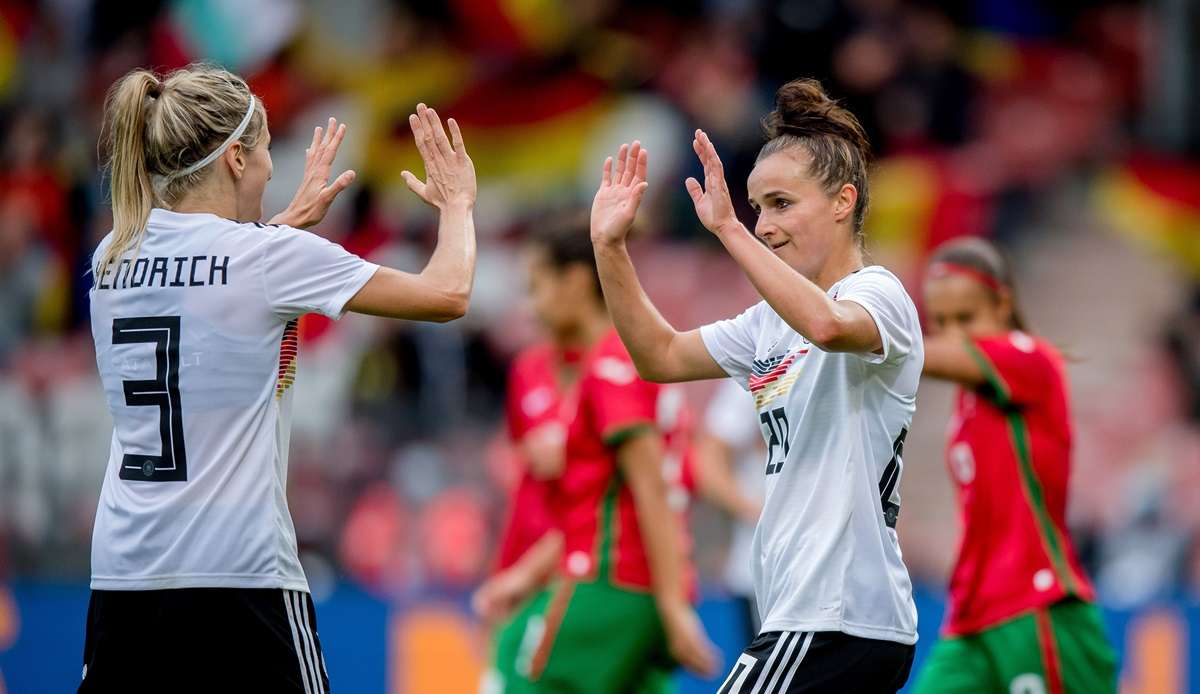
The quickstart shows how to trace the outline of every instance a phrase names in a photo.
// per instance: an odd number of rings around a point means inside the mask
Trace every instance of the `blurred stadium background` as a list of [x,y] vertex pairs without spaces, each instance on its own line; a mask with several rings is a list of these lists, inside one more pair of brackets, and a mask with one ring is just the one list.
[[[111,429],[95,370],[87,317],[85,259],[111,222],[95,154],[102,98],[111,81],[135,66],[177,67],[200,58],[219,62],[247,77],[270,111],[275,169],[266,209],[281,210],[293,192],[312,127],[332,113],[352,125],[340,161],[360,178],[317,231],[368,257],[419,269],[432,245],[432,217],[400,183],[399,170],[419,164],[404,119],[419,99],[460,120],[480,175],[478,277],[469,317],[448,325],[390,323],[354,316],[335,322],[305,318],[291,459],[291,503],[335,687],[342,692],[472,691],[488,646],[465,601],[489,567],[514,471],[500,421],[509,358],[537,334],[525,307],[517,254],[527,229],[589,204],[604,153],[637,136],[650,148],[652,183],[636,250],[647,287],[678,325],[692,326],[737,312],[755,298],[752,289],[695,220],[681,180],[699,170],[688,145],[693,127],[706,127],[726,160],[732,189],[742,191],[774,88],[796,75],[818,76],[865,121],[878,152],[868,233],[872,254],[918,291],[922,258],[940,241],[966,233],[996,238],[1018,261],[1020,289],[1035,328],[1069,351],[1077,431],[1071,521],[1122,655],[1123,691],[1143,694],[1200,691],[1200,550],[1200,2],[811,0],[622,2],[618,0],[211,0],[0,0],[0,692],[72,691],[78,680],[86,604],[90,532]],[[958,528],[941,448],[952,392],[927,382],[906,453],[901,547],[919,589],[922,647],[934,641]],[[729,653],[739,648],[721,575],[729,521],[700,503],[693,514],[708,630]],[[699,410],[712,386],[688,391]],[[683,679],[684,691],[705,691],[703,683]]]

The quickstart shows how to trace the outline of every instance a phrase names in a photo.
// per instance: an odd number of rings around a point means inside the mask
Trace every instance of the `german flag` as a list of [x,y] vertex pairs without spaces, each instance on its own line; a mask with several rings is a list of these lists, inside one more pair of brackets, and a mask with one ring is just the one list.
[[1092,203],[1102,218],[1110,222],[1119,231],[1136,242],[1171,256],[1200,277],[1200,168],[1192,163],[1151,155],[1139,155],[1102,173],[1097,179],[1091,193]]

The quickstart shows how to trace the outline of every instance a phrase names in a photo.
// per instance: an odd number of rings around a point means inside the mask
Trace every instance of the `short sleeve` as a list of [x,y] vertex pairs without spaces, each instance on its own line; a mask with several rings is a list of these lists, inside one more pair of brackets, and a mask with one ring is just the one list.
[[519,362],[514,362],[508,373],[508,378],[505,407],[508,432],[511,440],[518,443],[528,431],[530,427],[529,419],[525,416],[521,405],[521,401],[525,390],[522,371]]
[[705,430],[731,448],[740,449],[754,445],[762,436],[752,397],[732,380],[725,380],[719,385],[708,406],[705,415]]
[[1053,390],[1051,386],[1059,377],[1054,357],[1032,337],[1022,332],[1014,331],[999,337],[967,341],[967,347],[985,374],[985,395],[992,398],[1000,407],[1029,405]]
[[367,282],[379,267],[347,251],[341,246],[307,231],[286,227],[277,227],[266,245],[264,261],[264,280],[266,296],[273,311],[282,316],[295,316],[307,313],[320,313],[335,320],[344,314],[346,304]]
[[903,358],[913,350],[914,342],[921,339],[914,306],[904,287],[896,277],[882,268],[867,268],[847,279],[837,296],[838,300],[852,301],[862,306],[872,318],[881,337],[882,353],[866,352],[857,354],[870,363],[878,364]]
[[513,364],[509,371],[506,401],[506,417],[509,434],[512,441],[518,442],[533,430],[556,419],[558,397],[553,386],[539,372],[539,365],[531,361],[518,358]]
[[744,389],[748,389],[748,382],[756,352],[756,339],[760,328],[761,316],[765,302],[759,302],[734,318],[715,322],[701,327],[700,332],[703,341],[711,356],[734,381]]
[[655,426],[657,415],[657,403],[660,386],[643,380],[638,375],[635,367],[630,361],[613,356],[601,356],[594,361],[584,384],[594,428],[606,445],[612,446],[619,445],[629,433],[647,427]]

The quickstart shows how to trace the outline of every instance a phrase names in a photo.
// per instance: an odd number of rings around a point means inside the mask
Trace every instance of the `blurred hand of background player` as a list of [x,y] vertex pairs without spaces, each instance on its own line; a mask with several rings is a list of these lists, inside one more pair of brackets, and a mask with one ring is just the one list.
[[717,235],[743,227],[735,213],[724,175],[723,165],[711,141],[703,130],[697,130],[693,142],[693,148],[703,165],[705,182],[703,186],[693,177],[686,178],[685,185],[693,201],[698,218],[707,229]]
[[495,625],[506,619],[513,611],[535,588],[534,582],[527,572],[514,567],[497,574],[486,581],[473,593],[471,601],[472,609],[489,627]]
[[285,224],[298,228],[307,228],[321,222],[335,198],[355,180],[357,174],[352,170],[348,170],[339,175],[332,183],[328,183],[334,160],[346,131],[346,125],[337,123],[336,118],[330,117],[327,128],[315,127],[312,145],[306,150],[305,169],[300,186],[286,209],[271,219],[271,223]]
[[418,104],[416,113],[409,116],[409,122],[417,148],[422,158],[427,179],[423,182],[410,171],[402,171],[401,176],[412,191],[428,204],[439,209],[455,206],[473,207],[476,198],[477,184],[473,162],[467,153],[458,124],[453,118],[448,119],[449,138],[437,113],[423,104]]
[[550,422],[534,429],[527,434],[522,441],[520,448],[528,462],[530,471],[537,480],[557,479],[561,474],[565,465],[565,446],[566,434],[565,427],[557,422]]
[[717,674],[719,664],[716,647],[709,641],[699,618],[689,604],[682,602],[677,604],[666,606],[660,604],[659,608],[667,638],[670,653],[682,667],[704,678],[708,678]]
[[593,244],[610,244],[623,242],[629,233],[648,185],[647,180],[648,152],[641,147],[640,142],[635,141],[632,145],[622,144],[616,156],[614,169],[614,159],[610,156],[604,163],[602,180],[591,207],[591,236]]

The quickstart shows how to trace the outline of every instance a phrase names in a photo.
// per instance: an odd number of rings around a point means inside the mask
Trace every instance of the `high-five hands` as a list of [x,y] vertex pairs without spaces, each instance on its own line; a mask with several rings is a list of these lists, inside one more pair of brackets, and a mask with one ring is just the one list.
[[631,228],[638,209],[648,186],[647,178],[648,153],[636,140],[632,145],[622,144],[615,158],[609,156],[604,162],[602,180],[593,202],[591,210],[591,237],[594,244],[610,244],[624,241]]
[[448,119],[449,138],[436,111],[422,103],[417,105],[417,112],[409,116],[409,123],[426,171],[426,181],[422,181],[410,171],[404,170],[401,175],[408,187],[425,202],[441,210],[456,205],[471,207],[475,202],[477,191],[476,175],[472,161],[466,151],[458,124],[453,118]]
[[307,228],[317,224],[323,219],[335,198],[355,180],[357,174],[351,169],[340,174],[332,183],[328,182],[335,157],[346,133],[346,124],[338,124],[336,118],[330,117],[326,128],[315,127],[312,143],[306,151],[304,174],[298,190],[285,210],[272,219],[272,223],[282,223],[299,228]]
[[686,178],[685,185],[693,201],[698,218],[708,230],[718,235],[741,226],[736,216],[724,175],[723,165],[710,139],[704,131],[697,129],[692,145],[704,168],[704,183],[703,187],[694,177]]

